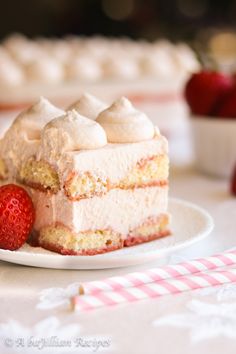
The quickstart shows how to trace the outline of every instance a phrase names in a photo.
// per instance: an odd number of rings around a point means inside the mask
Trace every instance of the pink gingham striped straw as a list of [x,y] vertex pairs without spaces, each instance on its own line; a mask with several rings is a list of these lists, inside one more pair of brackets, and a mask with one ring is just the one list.
[[125,288],[138,286],[158,281],[167,279],[181,277],[179,276],[194,274],[199,272],[212,270],[220,268],[227,266],[231,266],[236,264],[236,250],[233,250],[207,257],[180,263],[173,265],[168,265],[161,267],[154,268],[140,272],[135,272],[126,274],[126,275],[107,278],[102,280],[87,282],[82,285],[80,290],[81,294],[88,294],[93,295],[105,291],[116,291]]
[[232,282],[236,282],[236,269],[229,269],[231,270],[214,271],[206,273],[201,273],[183,276],[172,279],[165,280],[144,284],[139,286],[120,289],[116,291],[107,291],[99,292],[93,295],[78,295],[71,298],[71,305],[73,310],[75,309],[80,311],[93,310],[102,307],[118,305],[124,303],[130,303],[141,300],[158,297],[169,294],[175,294],[206,287],[220,285]]
[[[83,310],[114,304],[114,299],[117,299],[117,304],[128,300],[133,301],[150,297],[160,296],[166,294],[175,293],[210,286],[218,285],[236,281],[236,270],[221,271],[221,267],[231,266],[236,264],[236,250],[234,250],[208,257],[173,265],[169,265],[162,267],[150,269],[146,271],[132,273],[122,276],[107,278],[103,280],[84,283],[80,288],[80,295],[85,294],[84,296],[76,296],[71,299],[72,306]],[[162,291],[156,291],[161,285]],[[139,293],[136,299],[133,295]],[[210,273],[213,269],[216,271]],[[103,297],[104,301],[100,302]]]

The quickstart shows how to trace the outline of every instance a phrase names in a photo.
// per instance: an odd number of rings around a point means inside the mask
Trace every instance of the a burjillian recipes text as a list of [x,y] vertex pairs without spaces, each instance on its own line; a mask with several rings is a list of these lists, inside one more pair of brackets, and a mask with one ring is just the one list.
[[72,339],[64,339],[57,336],[53,336],[44,338],[44,337],[31,336],[27,338],[25,337],[10,338],[10,337],[3,338],[3,342],[6,348],[29,348],[41,350],[51,347],[52,348],[79,348],[86,351],[96,352],[105,350],[111,347],[111,339],[102,337],[76,337]]

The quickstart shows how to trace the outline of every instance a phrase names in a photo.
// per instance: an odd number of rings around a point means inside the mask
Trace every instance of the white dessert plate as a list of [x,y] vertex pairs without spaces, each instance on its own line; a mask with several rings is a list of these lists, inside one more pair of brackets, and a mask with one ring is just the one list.
[[140,264],[164,257],[177,250],[185,248],[201,240],[205,237],[212,231],[214,224],[211,216],[205,210],[194,204],[178,199],[174,199],[170,198],[169,203],[169,211],[172,216],[172,221],[171,225],[172,235],[164,238],[139,245],[122,249],[101,255],[89,256],[65,256],[45,250],[40,247],[32,247],[27,244],[16,251],[0,250],[0,260],[18,264],[36,267],[63,269],[100,269],[122,267]]

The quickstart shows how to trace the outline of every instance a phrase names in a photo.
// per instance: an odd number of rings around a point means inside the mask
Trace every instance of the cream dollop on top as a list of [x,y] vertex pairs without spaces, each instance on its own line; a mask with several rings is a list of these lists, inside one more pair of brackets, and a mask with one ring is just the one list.
[[112,143],[130,143],[143,141],[148,140],[153,138],[155,133],[153,124],[145,114],[135,109],[129,100],[125,97],[121,97],[108,108],[100,113],[96,120],[103,127],[106,132],[108,141]]
[[2,156],[7,165],[9,176],[16,176],[21,165],[28,159],[36,154],[40,146],[41,131],[48,122],[58,116],[62,115],[64,111],[54,106],[47,99],[41,98],[33,105],[19,114],[4,136],[0,141],[0,151]]
[[75,109],[81,115],[89,118],[95,120],[100,112],[104,110],[107,106],[107,105],[96,97],[87,93],[86,93],[82,95],[80,99],[69,106],[67,110],[71,110]]
[[73,151],[85,149],[94,149],[102,147],[107,144],[106,134],[103,128],[96,122],[81,115],[74,110],[66,112],[66,114],[53,120],[46,125],[42,132],[42,143],[43,153],[49,156],[56,156],[66,151]]
[[16,129],[21,135],[25,135],[29,140],[39,140],[40,138],[41,131],[46,124],[53,119],[64,114],[64,111],[58,108],[52,104],[46,99],[40,96],[40,99],[33,105],[19,114],[15,120],[10,130]]

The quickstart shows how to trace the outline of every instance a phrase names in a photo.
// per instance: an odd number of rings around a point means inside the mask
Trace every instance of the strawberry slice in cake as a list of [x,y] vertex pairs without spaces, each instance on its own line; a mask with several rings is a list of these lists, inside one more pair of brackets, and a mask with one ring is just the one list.
[[[5,181],[17,182],[27,189],[32,198],[36,213],[34,231],[38,246],[66,255],[94,255],[153,240],[170,234],[169,227],[170,217],[167,211],[168,199],[168,174],[169,166],[167,141],[153,125],[145,114],[135,109],[126,98],[121,98],[101,112],[97,100],[88,95],[83,110],[83,115],[72,107],[66,112],[61,111],[44,99],[20,115],[9,129],[0,143],[0,155]],[[13,139],[18,148],[11,147]],[[98,114],[95,121],[94,113],[97,108]],[[91,112],[93,112],[93,119],[89,119]]]

